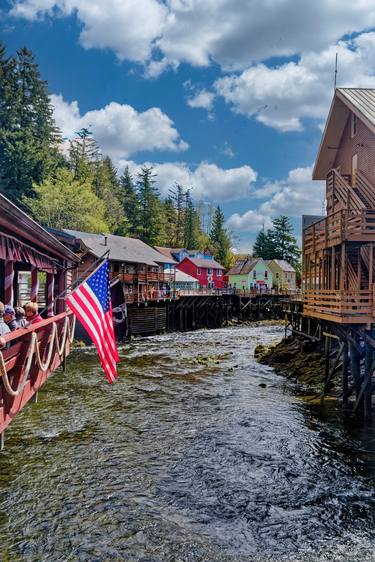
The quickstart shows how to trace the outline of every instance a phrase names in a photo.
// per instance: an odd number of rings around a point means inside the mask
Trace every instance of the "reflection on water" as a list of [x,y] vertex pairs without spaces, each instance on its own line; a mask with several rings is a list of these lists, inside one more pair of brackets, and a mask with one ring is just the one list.
[[123,356],[119,381],[113,388],[105,383],[93,352],[78,350],[70,357],[66,374],[59,372],[45,385],[37,404],[25,409],[7,434],[7,448],[0,456],[0,559],[6,561],[139,561],[150,562],[293,561],[370,561],[374,559],[374,536],[375,430],[355,428],[352,421],[345,421],[332,403],[324,410],[300,397],[295,386],[252,358],[255,345],[281,338],[282,328],[268,325],[168,335],[135,341]]

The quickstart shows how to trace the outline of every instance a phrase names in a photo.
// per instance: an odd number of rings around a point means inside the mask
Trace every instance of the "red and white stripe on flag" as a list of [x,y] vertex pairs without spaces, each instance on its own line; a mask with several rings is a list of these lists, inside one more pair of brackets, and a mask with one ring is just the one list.
[[77,317],[91,338],[98,352],[101,364],[107,378],[110,383],[114,383],[117,377],[117,371],[116,364],[119,360],[114,331],[110,293],[109,273],[108,262],[105,262],[83,283],[67,297],[66,301],[69,307]]

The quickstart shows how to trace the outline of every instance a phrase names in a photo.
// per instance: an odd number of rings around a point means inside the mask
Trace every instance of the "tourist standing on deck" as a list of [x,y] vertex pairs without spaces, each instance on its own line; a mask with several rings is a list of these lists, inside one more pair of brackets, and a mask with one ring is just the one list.
[[4,321],[10,330],[13,331],[17,329],[17,325],[15,317],[15,311],[13,307],[8,305],[6,307],[5,305],[3,317]]
[[0,304],[0,336],[7,335],[5,334],[10,333],[10,330],[4,320],[4,309],[5,307],[3,303],[1,301]]
[[33,302],[28,302],[25,306],[25,312],[27,323],[27,325],[29,325],[37,323],[43,320],[41,316],[38,312],[38,307],[37,303]]

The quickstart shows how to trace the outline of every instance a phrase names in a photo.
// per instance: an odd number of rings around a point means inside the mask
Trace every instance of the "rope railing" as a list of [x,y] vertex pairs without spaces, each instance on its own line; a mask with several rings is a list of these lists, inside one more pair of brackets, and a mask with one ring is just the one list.
[[[15,397],[19,396],[26,386],[33,363],[35,361],[40,371],[46,373],[50,367],[52,360],[57,353],[60,359],[65,357],[67,344],[73,343],[76,319],[73,314],[71,322],[69,316],[65,314],[64,325],[60,337],[58,333],[57,319],[63,319],[64,313],[54,319],[52,317],[49,322],[45,321],[34,326],[35,330],[25,329],[18,337],[24,337],[25,332],[31,331],[31,336],[28,350],[26,355],[27,359],[23,369],[22,377],[16,389],[13,389],[9,380],[5,359],[2,351],[0,349],[0,375],[2,378],[5,390],[10,396]],[[48,349],[45,361],[43,361],[43,356],[47,350],[41,350],[41,346],[38,337],[38,332],[42,328],[47,326],[51,323],[52,327],[49,337]],[[18,338],[14,331],[10,336],[4,338],[5,341],[10,341]]]

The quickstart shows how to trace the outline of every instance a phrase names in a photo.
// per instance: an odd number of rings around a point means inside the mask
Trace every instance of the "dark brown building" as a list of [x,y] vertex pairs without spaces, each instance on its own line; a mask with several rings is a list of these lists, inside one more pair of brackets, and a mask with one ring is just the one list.
[[341,323],[371,324],[375,319],[374,282],[375,206],[375,89],[342,88],[336,90],[326,124],[313,173],[313,180],[326,180],[327,216],[306,227],[303,232],[303,266],[304,314]]

